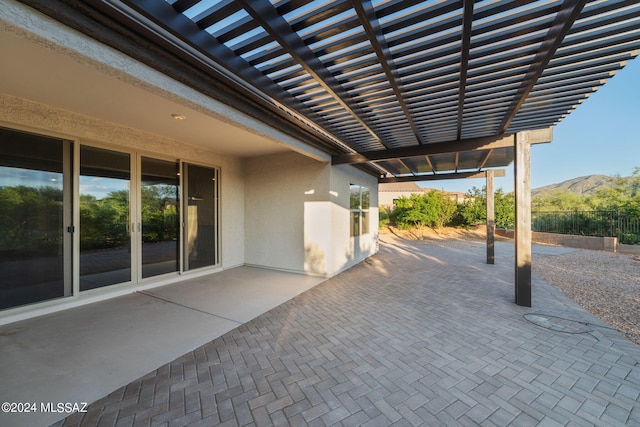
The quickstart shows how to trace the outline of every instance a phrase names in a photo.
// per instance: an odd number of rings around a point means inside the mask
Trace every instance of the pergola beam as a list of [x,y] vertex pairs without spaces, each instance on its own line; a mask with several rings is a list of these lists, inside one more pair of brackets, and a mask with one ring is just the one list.
[[[424,181],[446,180],[457,179],[480,178],[486,178],[486,171],[479,172],[475,171],[473,172],[443,173],[441,174],[417,175],[413,176],[389,177],[379,178],[377,183],[415,182]],[[495,177],[505,177],[505,169],[495,169],[492,170]]]
[[464,10],[462,24],[462,35],[460,69],[459,94],[458,105],[457,130],[457,139],[461,139],[462,130],[463,124],[465,95],[468,70],[468,64],[470,53],[470,45],[472,22],[473,20],[474,0],[464,0],[463,5]]
[[571,29],[586,3],[586,0],[565,0],[555,18],[527,72],[524,79],[513,100],[499,128],[500,133],[506,132],[512,122],[540,77],[560,46],[565,37]]
[[371,135],[382,145],[387,146],[378,134],[364,119],[365,115],[359,106],[351,97],[334,76],[314,53],[268,0],[237,0],[253,19],[261,25],[300,66],[315,80]]
[[[405,147],[384,150],[380,150],[357,153],[334,155],[332,158],[332,164],[336,165],[341,164],[352,164],[382,161],[402,158],[461,152],[467,151],[488,150],[500,148],[512,148],[515,144],[515,134],[510,135],[502,135],[469,139],[438,143],[427,144],[419,146]],[[552,142],[553,134],[552,128],[535,130],[530,131],[531,139],[531,144],[545,143]]]
[[397,68],[394,63],[391,53],[370,0],[352,0],[352,4],[359,17],[363,27],[368,37],[375,52],[379,62],[384,71],[388,81],[393,90],[397,100],[416,139],[419,144],[423,144],[419,131],[412,116],[398,83],[399,79]]

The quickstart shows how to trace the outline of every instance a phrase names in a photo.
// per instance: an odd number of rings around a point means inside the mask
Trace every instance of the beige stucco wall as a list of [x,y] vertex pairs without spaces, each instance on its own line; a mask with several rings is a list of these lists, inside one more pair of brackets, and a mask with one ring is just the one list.
[[[330,275],[336,274],[354,265],[377,252],[378,228],[378,185],[377,178],[351,166],[340,165],[332,167],[331,182],[332,218],[332,225],[331,231],[333,246],[332,261],[330,265]],[[350,237],[350,215],[349,204],[351,184],[365,186],[371,190],[371,195],[369,217],[369,233],[356,237]]]
[[[349,166],[331,166],[292,152],[249,159],[245,163],[245,258],[247,264],[324,276],[331,276],[359,262],[377,251],[377,178]],[[370,233],[356,238],[350,237],[349,218],[349,184],[363,185],[371,188]]]
[[[305,272],[305,206],[327,200],[329,188],[329,166],[325,163],[314,160],[294,152],[253,158],[245,160],[245,259],[247,264],[299,272]],[[319,229],[329,224],[318,224]]]

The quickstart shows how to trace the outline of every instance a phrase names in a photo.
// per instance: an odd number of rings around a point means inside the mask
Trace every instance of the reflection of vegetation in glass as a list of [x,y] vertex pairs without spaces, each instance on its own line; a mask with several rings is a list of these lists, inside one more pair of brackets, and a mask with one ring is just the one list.
[[81,226],[80,245],[81,250],[124,247],[130,242],[127,227],[129,220],[129,190],[120,190],[110,192],[106,197],[99,199],[92,195],[86,194],[80,194],[80,222]]
[[62,190],[51,186],[36,187],[20,186],[0,188],[0,242],[0,252],[3,257],[16,256],[22,256],[28,253],[34,255],[56,254],[61,253],[62,243],[62,206],[63,194]]
[[360,197],[360,187],[356,185],[350,185],[350,209],[360,209],[361,204]]
[[350,184],[350,208],[352,211],[350,214],[350,236],[353,237],[369,233],[369,217],[367,212],[370,208],[370,190],[366,187],[358,185]]
[[361,187],[362,207],[363,210],[367,210],[370,209],[370,191],[369,189],[365,187]]
[[177,239],[177,224],[178,220],[177,199],[177,185],[156,184],[154,185],[146,185],[142,187],[142,221],[144,225],[142,236],[143,242],[151,242],[174,241]]

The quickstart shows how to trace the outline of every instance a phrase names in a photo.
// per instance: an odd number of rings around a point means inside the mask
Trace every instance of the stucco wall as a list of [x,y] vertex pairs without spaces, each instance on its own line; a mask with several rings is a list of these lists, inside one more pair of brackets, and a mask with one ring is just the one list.
[[[294,152],[252,158],[245,161],[245,259],[247,264],[300,272],[305,272],[305,215],[309,215],[306,220],[322,221],[323,216],[305,212],[305,207],[327,200],[329,188],[329,166]],[[322,260],[317,260],[315,269],[320,273]],[[316,228],[321,229],[329,225],[328,223],[318,223]]]
[[[249,159],[245,163],[245,257],[247,264],[325,276],[332,276],[371,255],[377,250],[377,223],[378,219],[377,178],[350,166],[331,166],[292,152]],[[350,237],[349,216],[350,183],[365,186],[371,190],[370,233],[356,238]]]
[[[340,165],[332,167],[331,180],[332,222],[331,234],[332,238],[332,251],[331,262],[329,266],[329,274],[334,275],[361,261],[377,252],[378,226],[378,185],[377,178],[351,166]],[[358,237],[350,237],[350,212],[349,205],[351,184],[365,186],[371,190],[371,198],[369,218],[369,233]]]
[[[0,0],[0,32],[27,40],[53,54],[66,57],[71,61],[80,64],[88,70],[98,71],[129,86],[132,91],[144,90],[203,114],[265,138],[311,157],[326,161],[330,158],[327,154],[261,121],[234,109],[167,76],[159,71],[133,59],[116,49],[111,48],[78,32],[22,3],[14,0]],[[134,98],[120,99],[114,97],[113,102],[128,102],[133,105]],[[55,79],[45,79],[44,84],[55,84]],[[51,75],[55,76],[61,70],[51,70]],[[215,150],[215,145],[206,148]],[[82,87],[77,90],[82,94]]]

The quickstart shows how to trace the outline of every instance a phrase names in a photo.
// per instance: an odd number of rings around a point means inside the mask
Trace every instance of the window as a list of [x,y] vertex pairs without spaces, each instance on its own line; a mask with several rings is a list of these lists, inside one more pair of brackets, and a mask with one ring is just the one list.
[[185,187],[185,209],[186,237],[184,257],[184,267],[185,271],[219,264],[220,260],[219,253],[219,231],[218,227],[219,207],[219,171],[214,168],[186,163],[183,163],[183,170],[186,174]]
[[219,236],[220,198],[220,172],[217,168],[146,156],[134,151],[118,151],[0,127],[0,311],[90,292],[95,289],[126,284],[137,285],[150,278],[219,265],[221,256]]
[[370,191],[367,187],[351,184],[350,187],[350,236],[354,237],[369,233],[369,225],[370,219],[369,215],[370,203]]
[[80,199],[79,203],[80,213],[80,292],[125,282],[132,281],[131,239],[132,227],[130,187],[131,189],[131,175],[130,154],[86,146],[80,146]]
[[180,235],[180,201],[179,164],[175,161],[169,161],[146,157],[141,157],[141,219],[142,231],[141,242],[142,278],[146,278],[158,275],[172,273],[179,271]]
[[71,276],[69,268],[71,255],[71,233],[67,232],[71,216],[71,180],[70,171],[72,144],[67,141],[0,128],[0,310],[71,295]]

